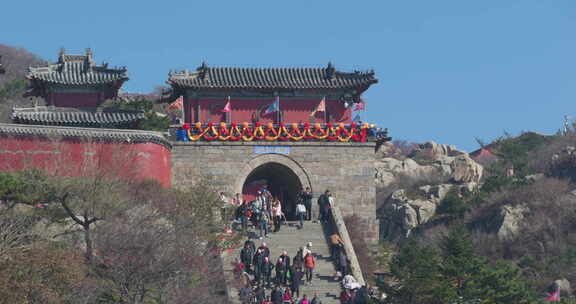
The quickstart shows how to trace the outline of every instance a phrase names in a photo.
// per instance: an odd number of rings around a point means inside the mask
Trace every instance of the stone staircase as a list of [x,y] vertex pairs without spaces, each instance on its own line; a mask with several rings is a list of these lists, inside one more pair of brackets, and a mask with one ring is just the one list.
[[[302,284],[300,288],[300,298],[305,294],[311,299],[316,292],[324,304],[339,303],[338,298],[341,290],[339,281],[334,280],[333,277],[335,270],[332,262],[330,259],[330,251],[321,223],[304,222],[304,229],[298,229],[297,222],[289,222],[281,227],[281,231],[274,233],[270,233],[267,238],[260,240],[257,237],[257,231],[250,230],[249,235],[254,241],[257,247],[263,242],[266,242],[271,252],[271,258],[274,263],[284,249],[292,259],[300,248],[310,242],[312,242],[312,251],[314,252],[316,260],[316,265],[311,285]],[[233,303],[241,303],[236,295],[237,290],[229,290]],[[239,249],[230,253],[227,260],[230,261],[239,256]],[[267,290],[266,295],[270,295],[270,290]],[[224,269],[226,272],[226,260]]]

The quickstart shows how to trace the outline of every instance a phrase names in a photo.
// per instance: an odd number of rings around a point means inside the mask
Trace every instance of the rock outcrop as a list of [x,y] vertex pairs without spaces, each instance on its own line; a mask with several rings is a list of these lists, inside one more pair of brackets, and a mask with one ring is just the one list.
[[436,157],[447,156],[452,157],[462,155],[467,155],[467,153],[463,151],[459,150],[453,145],[446,145],[440,144],[430,141],[423,144],[419,145],[420,150],[423,151],[429,151],[432,155]]
[[393,192],[387,200],[381,212],[381,233],[384,238],[391,240],[407,237],[414,228],[426,222],[435,214],[437,206],[436,202],[423,199],[409,199],[404,188]]
[[[382,186],[386,186],[393,182],[399,175],[405,175],[411,177],[427,175],[437,175],[440,177],[447,177],[457,183],[478,183],[482,177],[483,171],[483,167],[477,163],[465,153],[452,146],[443,145],[432,142],[428,142],[419,146],[420,147],[411,154],[412,158],[408,158],[401,160],[391,157],[385,157],[377,160],[375,164],[376,172],[376,184]],[[425,159],[427,164],[423,165],[413,159]]]
[[400,160],[393,158],[384,158],[377,161],[375,168],[376,170],[376,183],[382,186],[386,186],[393,182],[399,175],[403,175],[413,177],[437,173],[437,169],[431,166],[422,166],[412,159],[408,158],[404,160]]
[[[483,167],[477,163],[466,153],[457,149],[453,146],[443,145],[432,142],[428,142],[418,146],[416,150],[411,153],[410,158],[401,159],[390,157],[381,158],[376,163],[376,184],[381,187],[393,187],[399,177],[418,180],[420,184],[424,181],[436,181],[435,184],[424,185],[414,189],[401,189],[401,185],[382,203],[379,212],[381,227],[381,239],[394,240],[408,236],[413,229],[429,221],[435,214],[440,203],[452,189],[460,193],[467,191],[473,191],[478,185],[483,175]],[[387,156],[392,155],[386,151],[381,154]],[[412,195],[407,195],[409,190]],[[388,146],[386,149],[391,150]]]
[[514,206],[509,205],[505,205],[501,207],[500,212],[496,220],[495,226],[497,230],[497,236],[501,239],[508,239],[512,238],[517,235],[520,230],[523,219],[524,221],[524,216],[529,210],[528,206],[522,204]]
[[458,183],[478,183],[482,176],[483,171],[483,167],[472,159],[466,154],[456,156],[451,162],[450,166],[452,170],[452,174],[451,175],[454,181]]

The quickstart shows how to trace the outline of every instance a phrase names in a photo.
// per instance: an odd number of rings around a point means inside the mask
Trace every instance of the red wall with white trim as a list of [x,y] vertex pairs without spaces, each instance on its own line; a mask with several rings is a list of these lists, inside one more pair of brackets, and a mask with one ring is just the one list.
[[40,168],[52,173],[64,176],[82,176],[100,172],[105,174],[140,179],[152,179],[167,187],[171,186],[171,151],[164,146],[153,143],[121,143],[106,141],[98,141],[88,142],[77,139],[68,139],[54,140],[33,136],[22,136],[0,135],[0,171],[22,170],[28,168]]

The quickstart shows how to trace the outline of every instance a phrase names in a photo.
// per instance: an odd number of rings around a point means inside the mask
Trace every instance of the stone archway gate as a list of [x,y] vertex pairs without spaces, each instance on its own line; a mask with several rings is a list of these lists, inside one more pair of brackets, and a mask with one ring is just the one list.
[[192,184],[199,176],[212,176],[214,184],[226,193],[240,193],[245,180],[254,169],[268,163],[278,163],[293,171],[304,187],[309,186],[314,193],[313,208],[317,207],[316,198],[328,188],[334,195],[336,204],[344,216],[353,214],[359,216],[369,227],[365,237],[369,240],[378,241],[377,229],[374,174],[375,143],[281,142],[268,143],[258,142],[173,142],[172,157],[172,186],[181,187]]

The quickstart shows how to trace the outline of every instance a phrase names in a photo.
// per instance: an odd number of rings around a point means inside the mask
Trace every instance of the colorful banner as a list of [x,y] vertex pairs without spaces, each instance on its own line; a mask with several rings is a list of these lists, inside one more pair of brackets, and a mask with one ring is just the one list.
[[177,130],[177,139],[183,141],[243,141],[247,142],[256,141],[286,141],[319,140],[345,142],[366,142],[370,125],[366,123],[359,125],[353,122],[349,125],[329,123],[325,125],[317,124],[312,125],[308,123],[301,125],[296,123],[290,124],[280,123],[278,126],[271,123],[264,125],[259,123],[251,124],[246,122],[240,125],[236,123],[227,124],[223,122],[218,124],[210,123],[204,125],[200,123],[191,124],[185,123],[181,129]]

